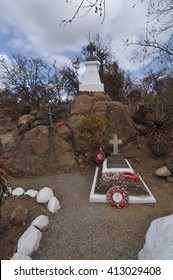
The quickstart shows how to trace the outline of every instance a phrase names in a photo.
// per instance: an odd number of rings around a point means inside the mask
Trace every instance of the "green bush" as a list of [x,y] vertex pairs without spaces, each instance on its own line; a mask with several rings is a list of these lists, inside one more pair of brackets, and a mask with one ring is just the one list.
[[78,138],[79,136],[79,141],[82,143],[83,151],[92,153],[96,150],[102,147],[105,151],[107,149],[110,137],[112,137],[113,130],[113,126],[112,122],[105,117],[94,114],[89,114],[91,115],[86,115],[81,122],[79,126],[79,133]]

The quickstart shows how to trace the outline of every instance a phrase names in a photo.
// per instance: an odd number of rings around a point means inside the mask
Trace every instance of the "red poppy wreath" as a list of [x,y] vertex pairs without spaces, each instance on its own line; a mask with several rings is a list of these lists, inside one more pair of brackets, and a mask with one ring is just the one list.
[[120,179],[131,182],[135,182],[139,181],[139,176],[137,175],[133,172],[120,172],[119,176],[120,178]]
[[127,206],[129,201],[129,197],[128,194],[124,188],[119,186],[113,186],[107,191],[106,196],[107,200],[107,204],[113,207],[114,208],[123,208]]
[[105,161],[106,156],[102,149],[100,149],[96,151],[94,157],[96,162],[99,163],[103,163],[104,159]]

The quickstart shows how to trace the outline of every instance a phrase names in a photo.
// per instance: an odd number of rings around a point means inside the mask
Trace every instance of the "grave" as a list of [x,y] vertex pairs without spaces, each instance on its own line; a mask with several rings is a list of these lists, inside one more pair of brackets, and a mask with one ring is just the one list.
[[[113,144],[113,154],[107,157],[100,166],[96,167],[95,173],[90,194],[89,202],[100,202],[107,203],[107,193],[111,188],[115,187],[124,188],[128,195],[128,203],[137,203],[141,204],[146,203],[156,203],[156,200],[147,186],[139,174],[135,174],[135,172],[130,164],[127,159],[122,156],[118,153],[118,144],[122,144],[122,140],[118,139],[117,135],[114,135],[113,140],[110,140],[109,144]],[[135,180],[127,180],[122,177],[125,173],[129,178],[133,178],[132,175],[134,175]],[[118,192],[115,194],[118,200],[119,199],[118,195],[122,196]]]

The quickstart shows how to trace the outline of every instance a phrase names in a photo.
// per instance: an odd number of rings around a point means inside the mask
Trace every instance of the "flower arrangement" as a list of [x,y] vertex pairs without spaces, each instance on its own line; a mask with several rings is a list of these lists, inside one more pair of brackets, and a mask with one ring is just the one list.
[[107,200],[107,204],[113,207],[114,208],[123,208],[127,206],[129,201],[129,197],[127,192],[123,187],[117,186],[113,186],[107,191],[106,196]]
[[56,123],[56,127],[60,127],[64,125],[65,125],[64,121],[60,121]]
[[133,182],[138,182],[139,180],[139,176],[137,175],[133,172],[120,172],[119,174],[119,178],[126,181]]
[[98,164],[102,163],[103,163],[103,162],[106,158],[106,156],[102,149],[101,148],[95,152],[94,156],[96,163],[100,163]]
[[118,179],[119,177],[119,173],[118,172],[114,172],[110,171],[111,172],[104,172],[101,177],[102,180],[105,181],[113,181]]

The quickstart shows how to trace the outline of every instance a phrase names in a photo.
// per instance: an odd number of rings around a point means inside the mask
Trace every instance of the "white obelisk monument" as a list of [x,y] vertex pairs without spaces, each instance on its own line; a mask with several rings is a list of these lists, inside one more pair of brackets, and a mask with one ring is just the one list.
[[90,44],[87,48],[88,52],[89,50],[90,55],[86,60],[85,65],[86,69],[84,75],[83,81],[82,84],[79,85],[79,91],[84,92],[104,92],[104,84],[102,83],[101,82],[99,74],[99,66],[100,64],[97,59],[93,54],[95,51],[95,47],[92,42]]

